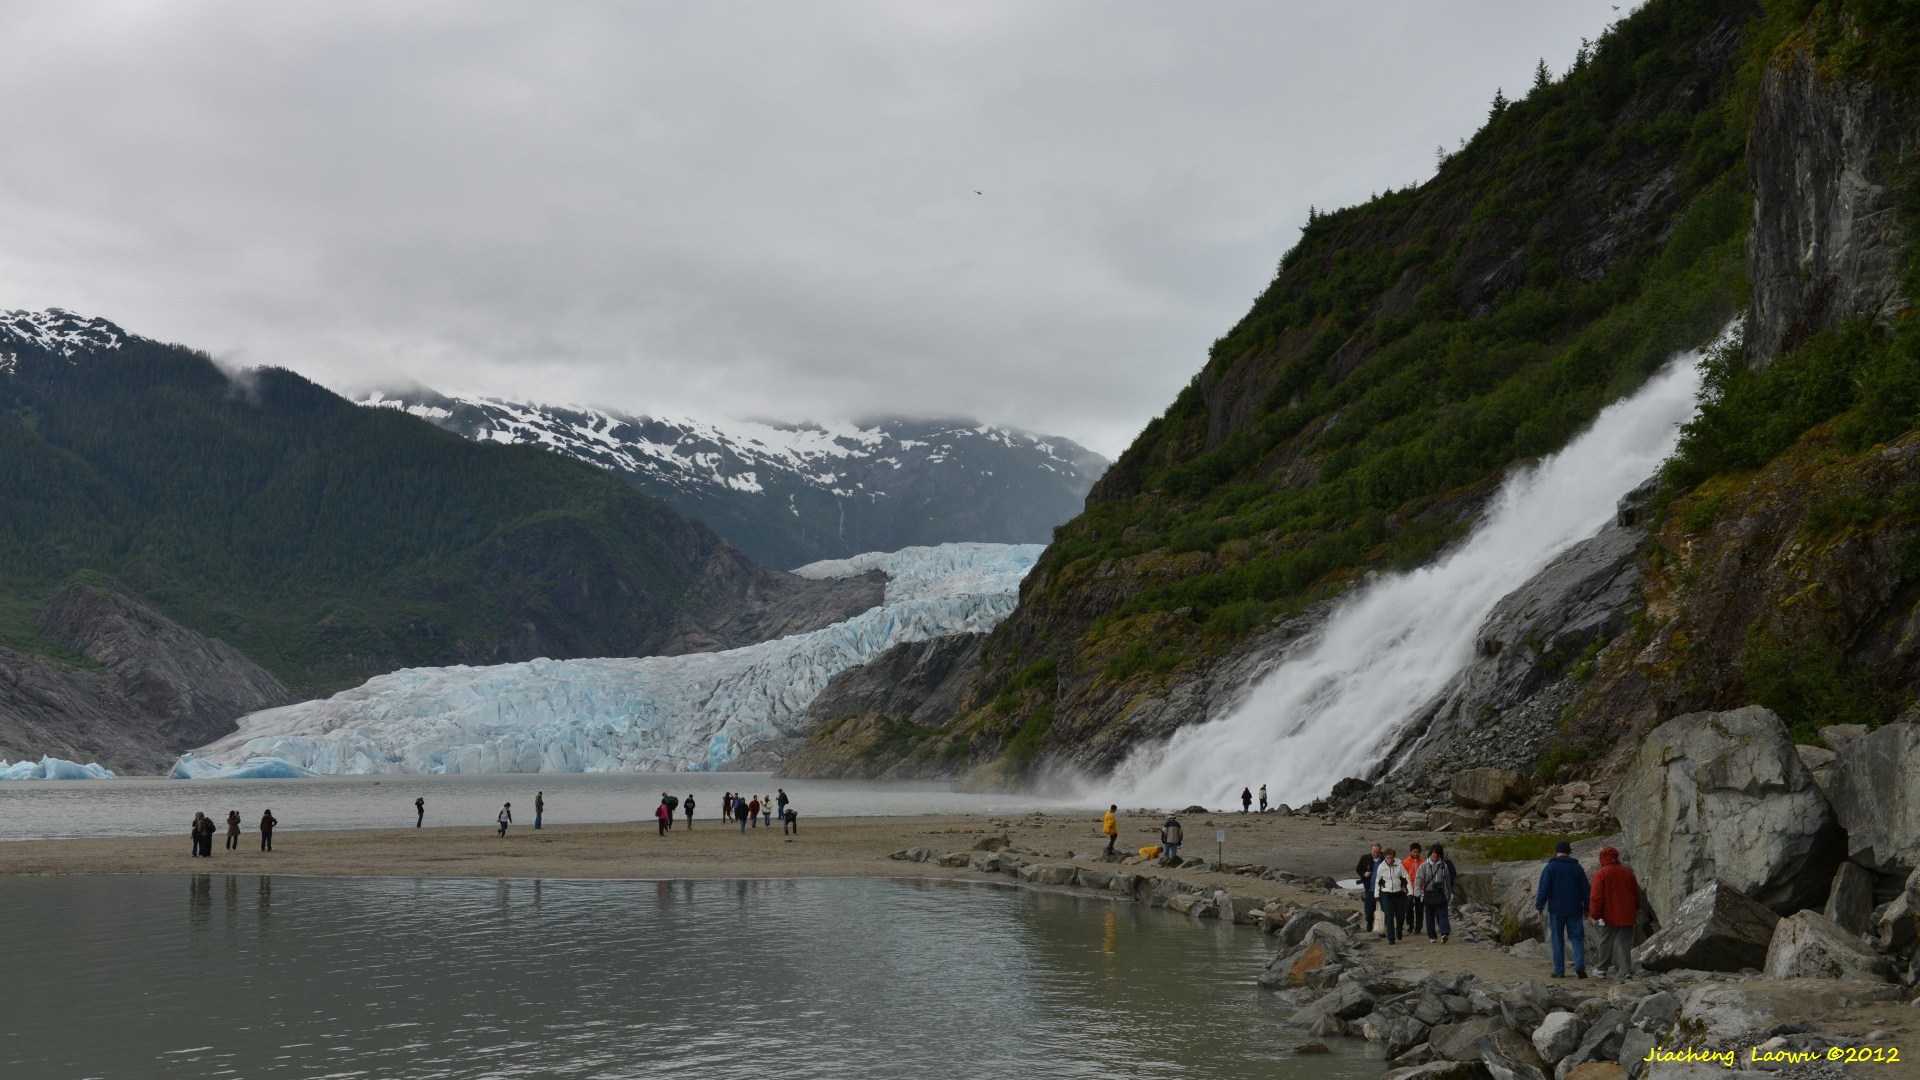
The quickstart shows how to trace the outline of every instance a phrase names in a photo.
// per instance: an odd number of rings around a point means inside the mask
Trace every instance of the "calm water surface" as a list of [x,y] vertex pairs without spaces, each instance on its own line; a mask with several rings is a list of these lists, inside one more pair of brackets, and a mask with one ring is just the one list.
[[650,821],[661,792],[696,796],[700,818],[718,820],[723,791],[770,795],[783,785],[804,817],[1023,812],[1032,809],[1090,811],[1095,808],[1028,795],[956,793],[946,783],[776,780],[768,773],[631,773],[627,774],[507,774],[312,778],[296,780],[178,780],[150,777],[94,781],[0,781],[0,840],[181,833],[196,810],[224,820],[228,809],[239,809],[250,833],[262,810],[272,808],[283,829],[412,826],[415,797],[427,798],[427,825],[492,826],[502,802],[513,802],[517,824],[531,827],[534,792],[544,791],[550,824]]
[[8,991],[0,1017],[0,1074],[9,1080],[206,1077],[735,1077],[772,1080],[819,1077],[1378,1077],[1383,1067],[1361,1044],[1339,1040],[1333,1056],[1295,1058],[1281,1007],[1253,983],[1267,946],[1255,930],[1195,922],[1130,903],[960,882],[833,880],[710,882],[348,879],[194,875],[0,879],[0,979]]

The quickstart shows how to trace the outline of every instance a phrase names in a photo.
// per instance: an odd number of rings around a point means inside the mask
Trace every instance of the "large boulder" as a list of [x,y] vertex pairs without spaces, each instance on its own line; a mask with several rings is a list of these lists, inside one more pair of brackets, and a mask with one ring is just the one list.
[[1802,911],[1781,920],[1776,927],[1766,955],[1764,971],[1767,977],[1776,979],[1799,978],[1843,979],[1863,982],[1890,982],[1891,970],[1885,958],[1866,949],[1855,936],[1821,914],[1811,911]]
[[1848,859],[1840,864],[1831,883],[1824,914],[1852,935],[1858,935],[1867,932],[1875,906],[1873,895],[1876,875]]
[[1479,1060],[1463,1061],[1441,1060],[1418,1066],[1393,1070],[1383,1075],[1382,1080],[1490,1080],[1491,1075]]
[[1722,881],[1712,881],[1682,902],[1659,931],[1634,950],[1633,959],[1647,970],[1661,972],[1682,969],[1729,971],[1763,967],[1779,916]]
[[1479,1061],[1475,1044],[1481,1037],[1506,1028],[1505,1022],[1498,1016],[1483,1016],[1452,1024],[1435,1026],[1428,1036],[1435,1056],[1444,1060],[1461,1061]]
[[1839,824],[1845,829],[1847,854],[1854,861],[1881,874],[1906,874],[1920,863],[1920,724],[1891,724],[1841,745],[1828,790]]
[[1586,1033],[1586,1025],[1576,1014],[1566,1011],[1555,1011],[1547,1015],[1533,1033],[1531,1041],[1543,1061],[1550,1066],[1556,1065],[1577,1047]]
[[1526,779],[1517,770],[1496,768],[1475,768],[1459,771],[1452,776],[1450,787],[1454,804],[1468,809],[1497,810],[1522,800],[1530,793]]
[[1916,869],[1907,879],[1900,893],[1870,917],[1870,929],[1879,947],[1895,956],[1904,957],[1911,955],[1920,944],[1920,869]]
[[1502,1027],[1482,1036],[1475,1041],[1474,1048],[1494,1080],[1548,1080],[1553,1074],[1543,1061],[1530,1040],[1509,1028]]
[[1347,958],[1348,942],[1343,932],[1334,924],[1318,923],[1309,928],[1296,948],[1279,951],[1259,977],[1259,984],[1273,990],[1307,985],[1309,978],[1329,965],[1344,964]]
[[1782,914],[1821,905],[1841,852],[1843,836],[1828,803],[1800,758],[1781,719],[1765,708],[1753,706],[1728,712],[1687,714],[1661,725],[1648,735],[1627,769],[1611,805],[1622,824],[1625,844],[1654,914],[1667,923],[1685,899],[1715,878]]

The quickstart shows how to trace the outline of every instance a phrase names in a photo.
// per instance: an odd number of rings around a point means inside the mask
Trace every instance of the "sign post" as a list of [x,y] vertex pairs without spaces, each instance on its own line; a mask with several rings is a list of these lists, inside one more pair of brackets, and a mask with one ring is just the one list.
[[1216,834],[1217,848],[1216,871],[1224,861],[1223,854],[1226,833],[1225,828],[1216,828]]

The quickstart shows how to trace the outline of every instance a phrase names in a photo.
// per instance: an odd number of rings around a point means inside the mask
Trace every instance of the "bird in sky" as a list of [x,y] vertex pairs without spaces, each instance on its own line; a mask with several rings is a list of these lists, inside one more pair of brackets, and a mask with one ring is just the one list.
[[973,194],[979,195],[983,194],[983,192],[979,190],[974,190]]

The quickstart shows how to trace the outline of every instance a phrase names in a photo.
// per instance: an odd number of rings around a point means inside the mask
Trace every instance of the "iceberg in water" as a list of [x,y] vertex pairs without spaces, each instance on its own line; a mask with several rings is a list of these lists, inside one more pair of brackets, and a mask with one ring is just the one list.
[[275,757],[251,757],[237,763],[225,764],[213,761],[188,753],[181,757],[169,774],[173,779],[286,779],[307,778],[319,775],[314,771]]
[[820,579],[846,577],[878,570],[889,576],[883,603],[846,621],[819,630],[722,652],[662,657],[547,660],[481,667],[416,668],[394,672],[328,698],[248,714],[234,733],[181,759],[174,776],[228,777],[247,767],[282,767],[324,774],[587,772],[707,770],[723,767],[747,747],[794,730],[806,707],[834,674],[872,659],[895,644],[990,629],[1013,610],[1020,581],[1038,558],[1043,546],[955,543],[809,564],[794,573]]
[[12,764],[0,758],[0,781],[11,780],[75,780],[112,779],[116,774],[95,762],[83,765],[64,759],[43,755],[39,762],[24,760]]

